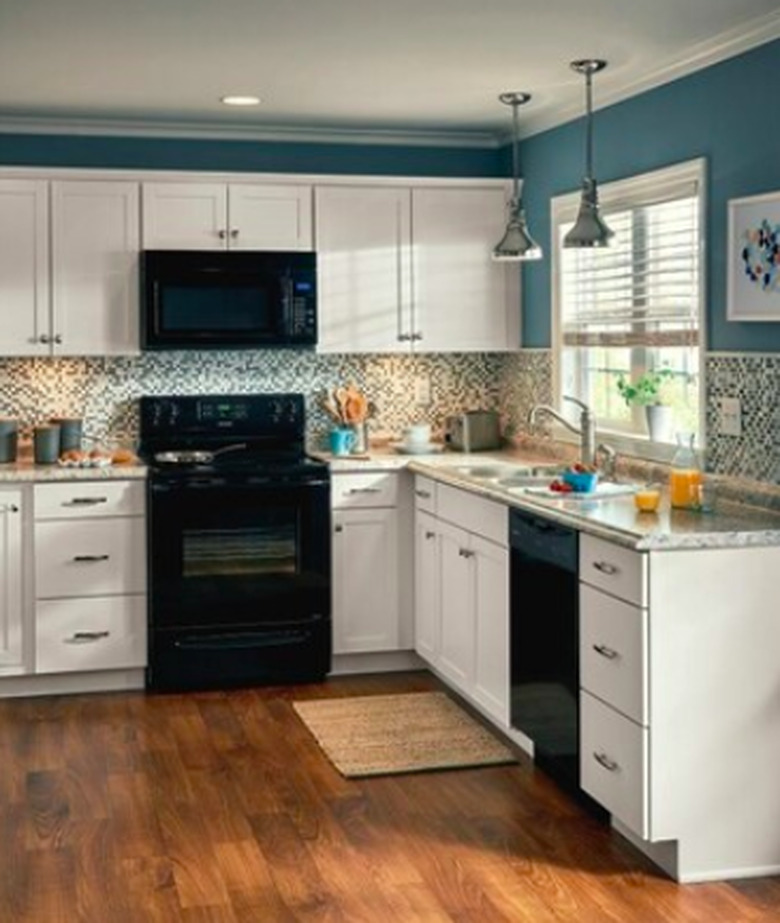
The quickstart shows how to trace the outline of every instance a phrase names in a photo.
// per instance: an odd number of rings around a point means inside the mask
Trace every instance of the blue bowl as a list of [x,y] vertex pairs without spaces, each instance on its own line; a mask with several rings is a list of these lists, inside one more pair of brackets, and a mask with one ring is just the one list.
[[562,476],[563,481],[571,486],[574,491],[580,493],[589,493],[595,491],[598,481],[598,472],[575,472],[565,471]]

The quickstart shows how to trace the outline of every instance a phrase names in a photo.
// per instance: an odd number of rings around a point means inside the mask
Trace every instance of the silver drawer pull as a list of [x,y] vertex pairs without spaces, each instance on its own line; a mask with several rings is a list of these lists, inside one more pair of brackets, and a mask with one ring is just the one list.
[[4,511],[6,512],[15,513],[19,511],[19,507],[15,504],[11,504],[4,507]]
[[431,499],[431,493],[427,491],[416,489],[415,492],[415,496],[424,499]]
[[79,563],[89,563],[104,562],[109,560],[109,554],[104,554],[102,555],[77,555],[73,557],[73,561]]
[[88,643],[95,642],[110,636],[110,631],[106,630],[99,631],[76,631],[70,638],[66,639],[66,643]]
[[598,561],[593,563],[594,568],[607,575],[613,575],[619,573],[619,567],[604,561]]
[[425,538],[427,539],[431,539],[435,538],[436,534],[435,532],[431,531],[426,531],[425,534]]
[[473,557],[475,553],[469,549],[459,548],[459,556],[468,559]]
[[337,525],[333,528],[335,533],[339,533],[343,532],[343,526],[341,525]]
[[592,646],[594,651],[607,659],[612,660],[619,658],[619,652],[602,644],[594,644]]
[[89,506],[102,504],[108,502],[108,497],[76,497],[71,500],[60,504],[64,507],[81,506]]
[[352,488],[347,492],[350,494],[377,494],[382,491],[378,488]]
[[619,771],[620,767],[618,763],[611,759],[604,752],[594,752],[593,755],[594,759],[604,768],[610,772],[615,772]]

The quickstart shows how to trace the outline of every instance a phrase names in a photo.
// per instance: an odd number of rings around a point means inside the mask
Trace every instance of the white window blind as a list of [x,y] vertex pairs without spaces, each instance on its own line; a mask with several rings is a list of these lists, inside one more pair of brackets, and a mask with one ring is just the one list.
[[561,332],[563,346],[586,347],[654,347],[695,346],[699,344],[699,255],[700,243],[698,183],[692,180],[669,188],[656,190],[655,195],[639,194],[630,206],[619,200],[602,204],[602,215],[615,233],[612,246],[604,249],[561,249]]

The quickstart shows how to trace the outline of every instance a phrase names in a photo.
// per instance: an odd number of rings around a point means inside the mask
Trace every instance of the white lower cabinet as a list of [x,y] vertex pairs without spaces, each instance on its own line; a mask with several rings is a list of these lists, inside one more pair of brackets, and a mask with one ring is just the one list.
[[[509,571],[507,510],[504,506],[440,484],[436,491],[436,515],[430,512],[431,492],[423,478],[416,485],[417,507],[415,513],[415,604],[416,650],[445,680],[502,726],[507,727],[509,722]],[[472,531],[484,525],[489,539]]]
[[42,674],[113,670],[144,667],[147,659],[146,555],[143,481],[40,484],[34,487],[35,621],[36,672]]
[[399,548],[398,511],[396,504],[398,474],[381,473],[333,475],[332,491],[334,507],[332,512],[333,636],[333,654],[368,653],[400,650],[401,594],[399,567]]
[[23,505],[22,492],[17,489],[2,489],[0,493],[0,675],[24,672],[23,659],[23,559],[22,526]]

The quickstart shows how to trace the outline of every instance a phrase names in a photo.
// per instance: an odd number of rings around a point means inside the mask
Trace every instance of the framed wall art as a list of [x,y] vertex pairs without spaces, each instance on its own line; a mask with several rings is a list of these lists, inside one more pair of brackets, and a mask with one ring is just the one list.
[[751,197],[730,200],[728,204],[728,237],[727,268],[728,272],[727,319],[731,321],[780,321],[780,191]]

